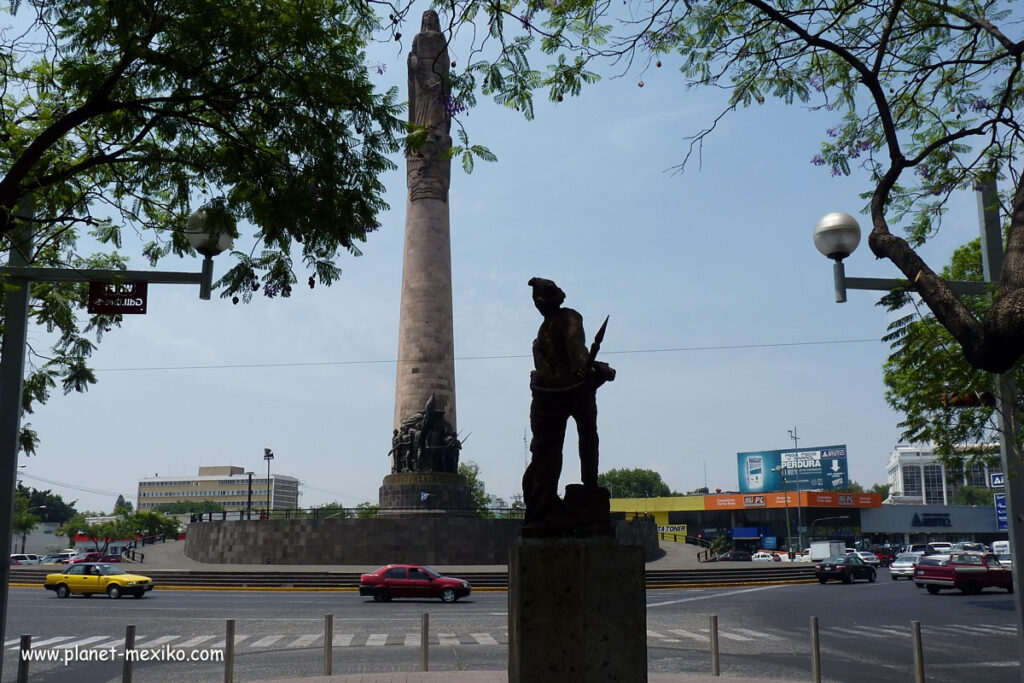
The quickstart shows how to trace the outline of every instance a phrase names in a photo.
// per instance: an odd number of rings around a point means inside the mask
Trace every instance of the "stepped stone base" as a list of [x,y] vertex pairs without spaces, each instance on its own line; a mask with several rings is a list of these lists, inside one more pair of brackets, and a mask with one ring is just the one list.
[[379,491],[379,504],[378,517],[400,517],[430,515],[454,517],[474,517],[471,491],[467,479],[460,474],[437,472],[403,472],[387,475],[384,479]]
[[646,609],[643,548],[636,545],[622,545],[611,537],[577,538],[550,538],[520,537],[512,547],[509,560],[509,683],[531,683],[602,682],[637,683],[647,681]]

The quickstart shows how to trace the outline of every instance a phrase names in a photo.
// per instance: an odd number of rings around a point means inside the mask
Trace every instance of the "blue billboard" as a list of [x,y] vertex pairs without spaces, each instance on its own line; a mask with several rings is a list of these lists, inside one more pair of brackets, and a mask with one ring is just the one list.
[[849,483],[846,445],[828,446],[738,453],[738,490],[743,493],[774,492],[788,490],[816,490],[845,488]]

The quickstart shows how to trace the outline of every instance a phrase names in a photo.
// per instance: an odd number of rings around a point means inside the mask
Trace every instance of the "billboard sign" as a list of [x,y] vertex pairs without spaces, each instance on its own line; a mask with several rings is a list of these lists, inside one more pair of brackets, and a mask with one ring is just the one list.
[[994,496],[994,501],[997,523],[997,530],[1002,531],[1008,531],[1008,523],[1006,499],[1006,494],[1002,493],[996,493]]
[[832,446],[738,453],[738,490],[742,493],[774,492],[788,490],[816,490],[844,488],[849,484],[846,445]]

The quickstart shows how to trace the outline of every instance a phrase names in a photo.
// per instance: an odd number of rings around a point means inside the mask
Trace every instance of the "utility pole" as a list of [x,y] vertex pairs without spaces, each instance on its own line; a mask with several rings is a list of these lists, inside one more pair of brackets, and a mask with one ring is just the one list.
[[[797,549],[799,552],[803,552],[802,532],[803,527],[802,520],[802,508],[800,500],[800,490],[798,486],[797,495],[798,529],[798,540]],[[794,443],[794,450],[798,451],[799,447],[798,444],[799,438],[797,434],[797,428],[796,426],[791,430],[787,430]]]

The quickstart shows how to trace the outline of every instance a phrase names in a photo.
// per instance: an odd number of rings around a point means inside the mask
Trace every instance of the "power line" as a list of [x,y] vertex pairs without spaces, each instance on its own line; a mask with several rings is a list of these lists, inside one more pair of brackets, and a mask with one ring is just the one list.
[[123,495],[123,492],[114,492],[78,486],[41,477],[23,472],[18,472],[18,478],[22,477],[39,481],[69,489],[94,494],[115,496]]
[[[288,367],[311,367],[386,364],[396,364],[400,361],[396,359],[379,359],[373,360],[288,362],[162,366],[116,368],[96,368],[96,372],[174,371],[179,370],[241,369]],[[829,340],[727,345],[716,345],[646,349],[614,350],[602,351],[602,355],[619,355],[731,350],[760,349],[826,345],[881,343],[879,339],[866,339]],[[498,360],[532,358],[531,354],[511,354],[507,355],[464,356],[455,357],[454,361]]]

